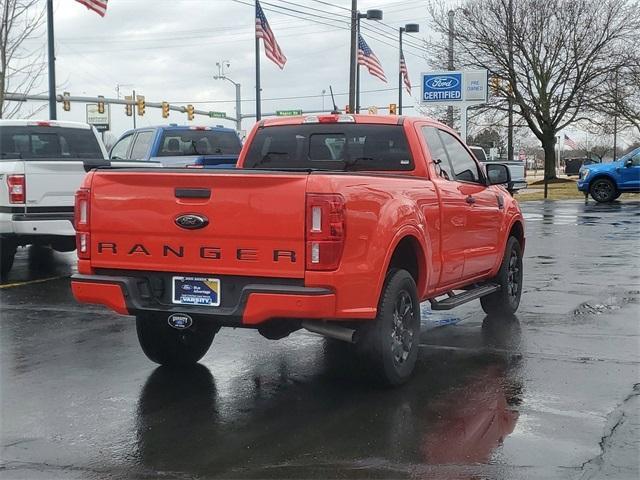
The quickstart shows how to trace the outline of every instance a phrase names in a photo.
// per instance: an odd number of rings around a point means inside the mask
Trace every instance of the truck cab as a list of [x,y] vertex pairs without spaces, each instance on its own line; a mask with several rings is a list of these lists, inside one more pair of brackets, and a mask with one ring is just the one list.
[[144,162],[157,162],[164,167],[176,167],[195,166],[207,168],[234,168],[242,146],[239,138],[235,130],[223,127],[197,126],[179,126],[174,124],[167,126],[145,127],[125,132],[112,147],[109,157],[112,160],[124,160]]

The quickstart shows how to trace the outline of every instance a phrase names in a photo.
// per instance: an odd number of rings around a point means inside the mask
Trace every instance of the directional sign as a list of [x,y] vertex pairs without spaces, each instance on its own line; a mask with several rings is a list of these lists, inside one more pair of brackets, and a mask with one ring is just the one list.
[[104,113],[99,113],[97,104],[86,104],[86,122],[94,126],[99,132],[110,130],[110,105],[106,103]]
[[224,118],[226,117],[226,113],[224,112],[210,111],[209,113],[209,117],[212,118]]
[[302,110],[277,110],[276,113],[277,116],[297,116],[302,115]]
[[451,103],[463,101],[462,76],[462,72],[435,72],[433,73],[424,73],[422,76],[422,103]]

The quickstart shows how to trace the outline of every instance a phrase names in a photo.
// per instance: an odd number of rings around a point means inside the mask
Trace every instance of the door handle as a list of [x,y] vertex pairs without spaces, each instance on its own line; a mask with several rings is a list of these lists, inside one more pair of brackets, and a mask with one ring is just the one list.
[[472,195],[468,195],[465,200],[466,202],[467,203],[471,205],[471,204],[475,204],[476,200]]

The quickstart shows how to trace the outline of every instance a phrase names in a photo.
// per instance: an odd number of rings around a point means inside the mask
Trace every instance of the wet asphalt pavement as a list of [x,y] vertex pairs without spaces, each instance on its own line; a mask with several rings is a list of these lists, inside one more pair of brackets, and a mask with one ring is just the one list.
[[523,203],[527,224],[524,297],[516,320],[505,323],[485,318],[477,300],[443,316],[431,315],[423,304],[423,329],[417,372],[409,384],[393,391],[368,387],[342,347],[302,330],[281,341],[268,341],[254,331],[223,329],[198,368],[177,372],[155,367],[138,348],[133,319],[74,302],[66,276],[72,271],[74,255],[20,250],[13,273],[0,291],[0,478],[81,478],[331,478],[546,479],[635,479],[639,478],[640,427],[640,202],[633,198],[610,205],[576,202]]

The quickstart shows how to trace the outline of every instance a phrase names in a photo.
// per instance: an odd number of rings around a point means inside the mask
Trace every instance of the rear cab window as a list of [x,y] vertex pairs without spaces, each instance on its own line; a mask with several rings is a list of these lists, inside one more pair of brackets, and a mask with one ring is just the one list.
[[23,125],[25,126],[0,126],[0,159],[20,159],[24,160],[53,159],[63,160],[84,159],[103,159],[103,154],[93,130],[89,129],[48,126]]
[[205,155],[238,155],[242,146],[238,135],[233,131],[227,131],[200,129],[192,130],[164,130],[157,156],[163,157]]
[[301,169],[351,171],[409,171],[414,169],[414,162],[410,152],[403,127],[399,125],[382,125],[348,123],[314,124],[269,126],[258,129],[255,135],[244,160],[243,169]]

